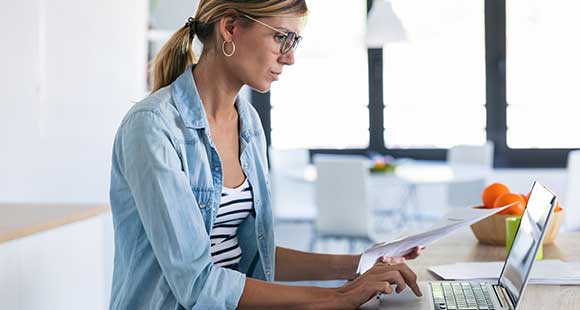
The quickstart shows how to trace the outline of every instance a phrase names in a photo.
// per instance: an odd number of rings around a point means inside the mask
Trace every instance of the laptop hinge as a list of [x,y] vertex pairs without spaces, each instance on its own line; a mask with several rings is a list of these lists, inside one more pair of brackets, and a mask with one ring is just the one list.
[[502,307],[506,307],[511,310],[514,310],[515,308],[509,295],[507,291],[503,286],[499,285],[494,285],[492,286],[500,304]]

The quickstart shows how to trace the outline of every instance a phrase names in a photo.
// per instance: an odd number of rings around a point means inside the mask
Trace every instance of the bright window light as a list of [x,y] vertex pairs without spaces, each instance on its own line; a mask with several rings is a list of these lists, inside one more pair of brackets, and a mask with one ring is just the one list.
[[368,146],[369,137],[367,48],[364,41],[366,28],[366,1],[353,1],[317,0],[308,2],[310,12],[305,29],[301,34],[304,38],[295,54],[295,64],[285,68],[280,80],[274,83],[271,90],[272,118],[272,146],[279,149],[296,148],[364,148]]
[[580,10],[580,1],[556,0],[517,1],[509,0],[506,4],[507,57],[506,61],[507,79],[507,100],[508,104],[507,115],[507,143],[510,148],[580,148],[580,139],[577,135],[580,130],[580,93],[577,88],[580,80],[580,20],[577,15]]
[[401,42],[387,43],[384,47],[384,111],[385,145],[389,148],[447,148],[460,144],[483,145],[486,140],[486,115],[485,104],[486,98],[484,6],[484,1],[446,0],[391,0],[393,10],[400,20],[406,33],[406,40]]

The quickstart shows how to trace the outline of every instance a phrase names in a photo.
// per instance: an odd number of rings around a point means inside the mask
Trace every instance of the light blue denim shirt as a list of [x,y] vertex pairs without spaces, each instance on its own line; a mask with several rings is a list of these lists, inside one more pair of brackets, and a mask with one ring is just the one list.
[[124,118],[117,132],[113,149],[110,196],[115,234],[115,257],[110,309],[235,309],[243,292],[246,276],[269,281],[274,279],[275,245],[272,224],[271,201],[269,191],[265,136],[258,115],[252,106],[239,97],[236,102],[240,124],[240,161],[244,172],[253,188],[255,216],[249,216],[239,227],[238,233],[242,256],[238,271],[214,266],[211,260],[209,236],[219,208],[223,178],[222,163],[211,137],[207,118],[190,67],[173,83],[134,105]]

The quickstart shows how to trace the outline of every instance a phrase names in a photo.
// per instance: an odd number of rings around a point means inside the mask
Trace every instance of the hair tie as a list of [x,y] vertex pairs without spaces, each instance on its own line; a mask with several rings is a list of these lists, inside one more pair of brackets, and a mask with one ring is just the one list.
[[198,21],[193,18],[194,17],[189,17],[186,23],[185,22],[185,26],[189,28],[190,32],[190,38],[193,38],[197,30],[197,27]]

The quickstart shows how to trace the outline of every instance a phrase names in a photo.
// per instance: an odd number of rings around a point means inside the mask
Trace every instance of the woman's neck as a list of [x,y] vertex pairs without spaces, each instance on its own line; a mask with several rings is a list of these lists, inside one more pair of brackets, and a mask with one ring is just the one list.
[[235,100],[243,84],[231,77],[233,76],[229,73],[224,64],[215,57],[211,57],[211,55],[202,55],[193,72],[195,83],[208,118],[212,122],[219,122],[229,120],[236,116]]

